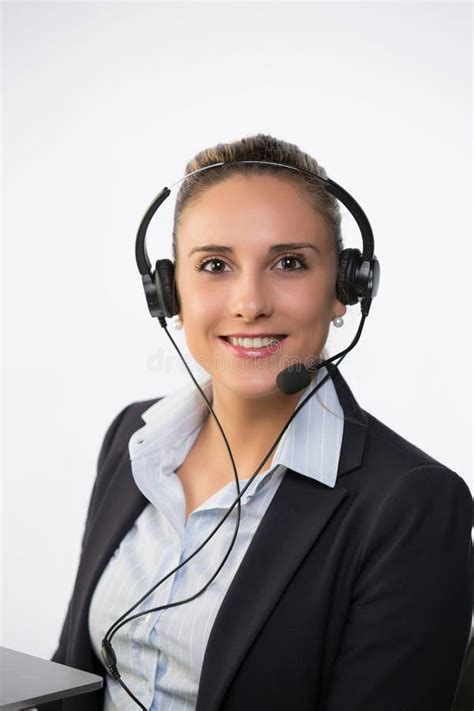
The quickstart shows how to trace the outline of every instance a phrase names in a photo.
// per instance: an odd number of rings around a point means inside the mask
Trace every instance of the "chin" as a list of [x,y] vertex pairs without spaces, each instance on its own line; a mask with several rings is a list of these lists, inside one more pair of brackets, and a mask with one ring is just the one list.
[[272,395],[278,393],[282,394],[276,383],[276,377],[279,371],[268,370],[267,372],[263,371],[256,371],[252,373],[239,372],[228,374],[219,373],[213,376],[213,380],[218,382],[227,389],[231,391],[236,395],[252,399],[260,398]]

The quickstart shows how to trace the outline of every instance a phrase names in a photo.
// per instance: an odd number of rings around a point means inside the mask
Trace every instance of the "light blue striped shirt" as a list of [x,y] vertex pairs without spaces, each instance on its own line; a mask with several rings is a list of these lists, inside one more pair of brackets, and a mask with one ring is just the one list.
[[[203,659],[210,632],[220,606],[257,528],[281,482],[287,467],[331,487],[335,485],[343,433],[343,412],[330,377],[292,421],[277,446],[269,469],[257,475],[241,499],[241,517],[238,535],[228,559],[215,580],[195,599],[183,605],[142,616],[121,627],[112,641],[123,681],[147,709],[163,711],[191,711],[195,709]],[[153,404],[142,416],[146,424],[132,435],[128,446],[134,480],[149,502],[108,563],[94,591],[89,612],[89,632],[97,656],[101,660],[100,648],[105,631],[150,588],[196,549],[216,526],[236,497],[235,480],[224,486],[185,518],[185,498],[181,482],[176,473],[193,444],[209,411],[193,382]],[[203,588],[219,566],[230,545],[237,519],[237,505],[219,530],[193,559],[161,585],[131,614],[190,597]],[[104,711],[135,711],[136,705],[117,682],[106,675]],[[298,404],[326,374],[326,368],[322,368],[299,398]],[[200,386],[212,403],[212,381],[209,376]],[[249,479],[239,479],[241,490]]]

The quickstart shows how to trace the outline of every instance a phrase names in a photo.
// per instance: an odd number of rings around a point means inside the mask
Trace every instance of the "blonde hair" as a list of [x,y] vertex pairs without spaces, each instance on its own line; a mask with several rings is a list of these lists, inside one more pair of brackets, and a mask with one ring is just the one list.
[[[259,134],[243,138],[230,143],[221,143],[201,151],[186,164],[185,175],[215,163],[225,162],[230,164],[190,175],[181,185],[176,198],[172,237],[173,260],[176,265],[178,252],[177,231],[184,212],[206,189],[221,182],[235,174],[248,175],[273,175],[292,183],[299,190],[301,197],[309,202],[325,221],[333,237],[335,250],[338,258],[343,248],[341,229],[341,213],[338,201],[333,195],[326,191],[320,180],[285,167],[250,163],[241,165],[234,161],[254,160],[269,161],[285,164],[311,172],[322,178],[327,178],[326,170],[315,159],[295,145],[266,134]],[[329,355],[324,347],[319,357],[325,361]]]

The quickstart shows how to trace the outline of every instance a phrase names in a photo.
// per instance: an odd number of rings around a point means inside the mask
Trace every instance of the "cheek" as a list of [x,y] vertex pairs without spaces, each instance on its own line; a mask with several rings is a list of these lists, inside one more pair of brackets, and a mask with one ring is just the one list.
[[187,319],[188,322],[199,323],[202,328],[207,323],[212,323],[222,312],[225,306],[226,300],[225,296],[221,292],[217,296],[208,286],[201,284],[194,284],[191,288],[190,284],[184,291],[182,302],[183,314],[183,319]]
[[334,297],[334,293],[327,280],[319,279],[315,279],[308,283],[297,285],[299,288],[286,289],[284,294],[281,295],[281,307],[282,311],[293,316],[298,322],[314,323],[329,318],[332,309]]

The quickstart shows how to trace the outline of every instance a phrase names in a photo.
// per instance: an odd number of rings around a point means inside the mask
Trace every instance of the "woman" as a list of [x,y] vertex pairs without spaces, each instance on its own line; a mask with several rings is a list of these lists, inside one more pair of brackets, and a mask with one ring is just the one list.
[[[183,183],[176,202],[173,250],[180,317],[191,354],[209,374],[203,388],[226,435],[235,460],[241,490],[263,460],[299,403],[329,371],[330,378],[293,420],[274,451],[242,497],[238,535],[227,561],[211,584],[207,585],[229,548],[236,525],[236,508],[205,547],[143,600],[135,613],[188,599],[187,603],[147,613],[120,626],[112,641],[121,678],[139,704],[105,670],[100,648],[107,630],[153,586],[191,555],[215,528],[236,497],[234,474],[222,434],[193,383],[160,399],[130,404],[115,418],[104,438],[88,515],[76,583],[54,660],[103,675],[104,690],[45,707],[63,710],[148,708],[161,711],[257,711],[283,709],[330,711],[450,711],[468,639],[471,619],[471,495],[463,479],[361,409],[336,366],[321,367],[305,391],[286,396],[276,386],[275,377],[293,356],[304,362],[315,355],[325,360],[324,348],[331,325],[340,326],[347,307],[338,299],[337,276],[342,243],[338,202],[318,182],[284,167],[236,166],[199,172]],[[203,151],[187,165],[186,174],[219,161],[266,160],[301,168],[326,177],[318,162],[292,145],[262,134]]]

